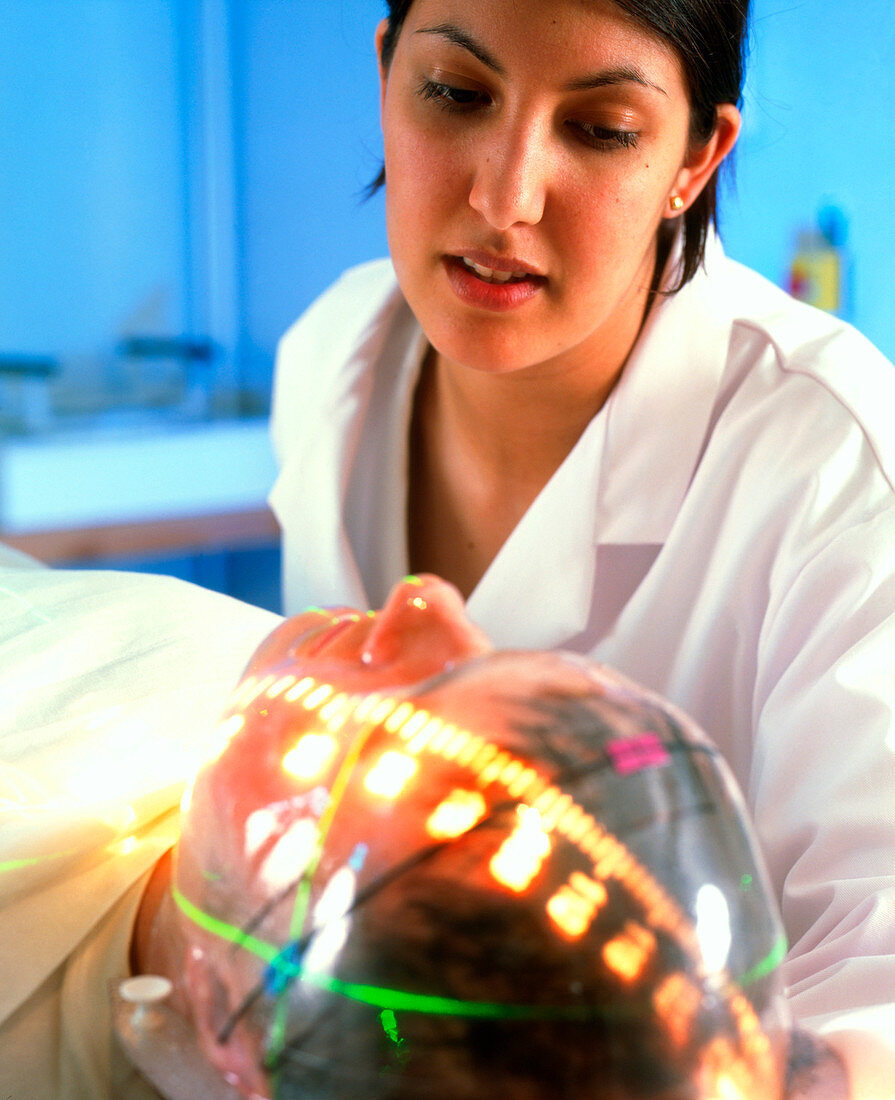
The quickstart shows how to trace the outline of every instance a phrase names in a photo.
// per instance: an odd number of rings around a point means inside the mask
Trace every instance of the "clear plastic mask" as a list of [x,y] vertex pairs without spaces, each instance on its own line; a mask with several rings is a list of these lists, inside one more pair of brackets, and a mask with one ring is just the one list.
[[220,752],[201,769],[184,801],[184,829],[176,860],[173,891],[190,945],[181,978],[193,1008],[198,1046],[221,1079],[241,1095],[292,1098],[599,1096],[603,1100],[771,1100],[780,1095],[787,1018],[779,969],[787,945],[739,792],[713,745],[686,717],[614,673],[569,654],[500,652],[475,658],[415,685],[361,691],[352,669],[292,658],[252,670],[223,719]]

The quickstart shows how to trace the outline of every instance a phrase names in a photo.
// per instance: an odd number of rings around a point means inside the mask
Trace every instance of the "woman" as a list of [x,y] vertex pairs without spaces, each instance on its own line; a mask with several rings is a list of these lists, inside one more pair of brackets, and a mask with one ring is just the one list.
[[[747,4],[587,0],[416,0],[394,4],[378,33],[390,260],[348,273],[284,338],[279,359],[273,428],[283,468],[272,499],[284,529],[287,609],[312,603],[376,606],[407,569],[433,571],[454,582],[468,599],[469,616],[500,646],[574,649],[620,669],[690,712],[718,743],[747,794],[792,942],[786,973],[795,1014],[830,1033],[851,1062],[856,1094],[888,1096],[891,1084],[863,1084],[875,1057],[893,1057],[895,969],[891,744],[895,738],[889,667],[895,639],[895,452],[889,437],[895,392],[893,368],[854,331],[801,305],[725,258],[712,229],[717,171],[736,142]],[[877,1081],[895,1081],[892,1068],[877,1070]]]

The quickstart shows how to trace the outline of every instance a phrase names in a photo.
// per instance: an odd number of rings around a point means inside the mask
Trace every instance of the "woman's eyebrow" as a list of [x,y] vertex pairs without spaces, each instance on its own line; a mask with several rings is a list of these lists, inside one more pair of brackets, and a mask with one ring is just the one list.
[[583,76],[567,83],[564,87],[568,91],[585,91],[598,88],[626,83],[634,83],[667,96],[666,90],[648,79],[640,69],[633,65],[623,65]]
[[485,47],[474,39],[469,33],[452,23],[443,23],[435,26],[419,28],[415,33],[420,34],[430,34],[442,37],[452,44],[467,50],[484,65],[500,76],[506,76],[505,70]]
[[[567,83],[564,87],[567,91],[577,92],[626,83],[634,83],[667,96],[666,90],[654,83],[636,65],[622,65],[583,76]],[[420,28],[414,33],[436,35],[444,38],[450,43],[468,51],[482,63],[498,75],[505,76],[506,71],[488,50],[469,33],[453,23],[444,23],[433,26]]]

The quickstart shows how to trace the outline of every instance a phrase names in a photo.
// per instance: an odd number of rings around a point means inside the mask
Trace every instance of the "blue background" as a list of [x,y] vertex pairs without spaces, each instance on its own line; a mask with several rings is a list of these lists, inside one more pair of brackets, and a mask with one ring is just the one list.
[[[109,383],[121,337],[138,333],[209,336],[221,350],[213,383],[220,391],[250,390],[263,405],[270,386],[276,342],[291,322],[346,266],[386,252],[381,195],[365,203],[361,193],[380,167],[379,92],[372,39],[385,4],[370,0],[0,0],[0,355],[47,355],[59,361],[68,389],[93,392]],[[895,11],[890,0],[756,0],[735,183],[722,191],[722,235],[731,254],[784,285],[799,231],[812,226],[821,207],[832,202],[843,210],[849,223],[847,317],[895,359]]]
[[[371,38],[385,5],[369,0],[0,0],[0,352],[29,351],[59,355],[72,371],[110,343],[135,319],[173,331],[202,326],[200,302],[212,276],[231,285],[226,331],[240,379],[267,386],[276,340],[305,305],[347,265],[385,252],[381,198],[363,204],[360,194],[379,166],[378,89]],[[754,14],[743,134],[737,155],[736,190],[724,193],[722,227],[729,251],[775,280],[784,282],[798,229],[812,224],[821,205],[834,201],[849,217],[853,283],[850,318],[891,357],[895,356],[895,75],[895,12],[889,0],[866,0],[854,7],[835,0],[758,0]],[[197,172],[195,98],[202,75],[187,40],[206,26],[221,40],[211,60],[224,87],[203,156],[210,189],[228,190],[228,223],[211,227],[231,240],[227,273],[209,272],[190,199]]]

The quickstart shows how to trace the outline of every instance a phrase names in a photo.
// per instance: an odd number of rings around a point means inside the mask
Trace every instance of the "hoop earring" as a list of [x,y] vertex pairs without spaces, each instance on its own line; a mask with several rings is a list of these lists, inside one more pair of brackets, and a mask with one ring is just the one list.
[[674,195],[670,197],[669,203],[671,210],[677,213],[683,209],[684,205],[684,199],[679,195]]

